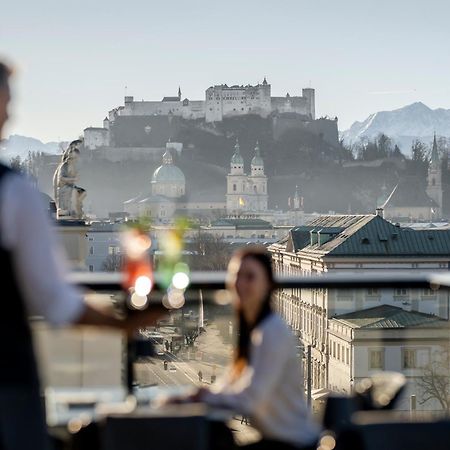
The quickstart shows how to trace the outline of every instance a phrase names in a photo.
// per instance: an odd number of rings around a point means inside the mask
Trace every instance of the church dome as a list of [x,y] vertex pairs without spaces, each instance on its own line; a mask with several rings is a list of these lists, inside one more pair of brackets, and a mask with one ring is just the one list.
[[173,165],[167,166],[169,165],[162,165],[155,170],[152,177],[152,183],[162,183],[160,182],[169,183],[176,183],[185,184],[185,177],[182,171],[177,167]]
[[163,164],[156,169],[153,174],[152,179],[152,183],[164,183],[185,184],[185,176],[181,170],[177,166],[173,165],[173,161],[172,156],[169,150],[166,150],[163,156]]
[[255,155],[252,160],[251,163],[252,166],[263,166],[264,164],[263,160],[260,153],[260,150],[258,142],[256,144],[255,151]]
[[260,143],[256,142],[255,153],[255,155],[252,160],[252,166],[264,166],[264,162],[262,158],[261,157],[261,153],[259,149],[259,144]]
[[243,165],[244,163],[243,157],[238,153],[239,154],[234,153],[232,157],[231,162],[233,164],[239,164]]

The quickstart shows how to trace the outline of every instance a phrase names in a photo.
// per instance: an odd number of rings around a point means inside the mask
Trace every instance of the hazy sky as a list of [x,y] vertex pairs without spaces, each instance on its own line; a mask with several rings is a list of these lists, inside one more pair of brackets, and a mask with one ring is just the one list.
[[165,95],[176,95],[179,84],[185,97],[204,100],[204,89],[213,84],[255,84],[266,75],[274,95],[299,95],[303,86],[316,88],[316,109],[318,115],[339,116],[339,129],[346,129],[354,120],[363,120],[371,112],[396,108],[415,101],[422,101],[431,107],[450,108],[450,2],[446,0],[341,0],[258,0],[222,1],[184,0],[154,1],[150,0],[4,1],[0,12],[0,57],[6,58],[17,67],[13,119],[7,132],[33,136],[45,141],[76,138],[86,126],[100,126],[108,110],[123,103],[124,88],[137,99],[159,100]]

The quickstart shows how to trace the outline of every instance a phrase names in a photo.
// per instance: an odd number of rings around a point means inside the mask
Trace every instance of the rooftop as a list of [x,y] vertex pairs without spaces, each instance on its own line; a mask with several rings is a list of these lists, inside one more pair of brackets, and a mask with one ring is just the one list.
[[234,227],[237,229],[274,229],[271,223],[261,219],[249,218],[221,218],[211,223],[211,227]]
[[351,328],[378,329],[390,329],[409,328],[422,327],[422,328],[438,326],[442,326],[445,321],[435,316],[415,311],[406,311],[399,307],[388,305],[381,305],[375,307],[361,310],[337,316],[332,319],[344,323]]
[[[450,229],[428,229],[418,230],[397,226],[377,215],[323,215],[305,225],[292,228],[287,236],[278,242],[278,245],[284,246],[287,252],[318,253],[322,256],[330,256],[349,257],[353,256],[370,257],[404,257],[433,256],[448,257],[450,253]],[[327,235],[324,240],[311,239],[315,232],[319,235]]]

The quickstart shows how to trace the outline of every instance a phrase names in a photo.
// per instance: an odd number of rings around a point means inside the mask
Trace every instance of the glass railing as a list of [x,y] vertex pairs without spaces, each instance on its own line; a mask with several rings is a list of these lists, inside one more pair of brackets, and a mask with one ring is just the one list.
[[[350,397],[367,391],[368,383],[379,383],[383,375],[394,381],[395,395],[389,382],[381,387],[376,395],[372,393],[370,409],[385,409],[389,402],[399,419],[408,421],[423,420],[431,421],[447,416],[450,405],[450,340],[449,319],[450,307],[449,276],[445,273],[393,273],[388,271],[356,276],[342,274],[307,277],[278,277],[273,302],[274,307],[292,329],[297,348],[297,355],[303,366],[303,379],[299,374],[299,383],[303,383],[305,395],[317,419],[322,422],[327,399],[331,397]],[[119,404],[126,399],[130,389],[139,402],[147,404],[158,398],[162,392],[174,393],[193,386],[211,386],[230,363],[237,331],[229,296],[225,290],[225,273],[192,273],[182,307],[172,310],[153,327],[137,330],[133,346],[121,333],[90,328],[53,329],[40,321],[34,324],[43,386],[47,395],[47,417],[51,425],[69,423],[75,416],[94,421],[93,411],[103,404]],[[72,276],[72,281],[85,288],[90,301],[122,303],[121,274],[91,274],[79,273]],[[151,302],[160,302],[164,294],[156,278]],[[133,371],[127,370],[132,362]]]

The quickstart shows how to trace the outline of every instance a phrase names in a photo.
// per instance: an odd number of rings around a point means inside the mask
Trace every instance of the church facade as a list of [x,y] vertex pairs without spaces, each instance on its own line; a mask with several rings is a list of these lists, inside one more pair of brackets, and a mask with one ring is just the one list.
[[255,154],[251,162],[251,170],[248,176],[244,171],[244,160],[240,152],[240,146],[238,140],[236,140],[235,151],[231,159],[230,166],[230,171],[227,177],[227,191],[226,195],[227,213],[233,215],[251,211],[260,212],[267,211],[268,207],[267,177],[264,172],[264,163],[262,159],[258,142],[255,147]]

